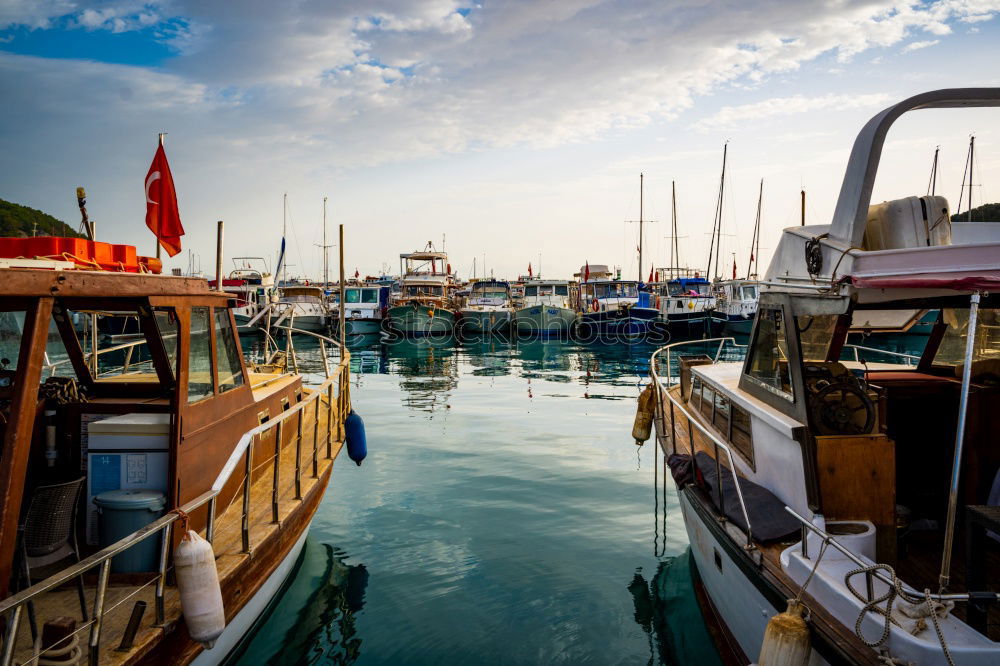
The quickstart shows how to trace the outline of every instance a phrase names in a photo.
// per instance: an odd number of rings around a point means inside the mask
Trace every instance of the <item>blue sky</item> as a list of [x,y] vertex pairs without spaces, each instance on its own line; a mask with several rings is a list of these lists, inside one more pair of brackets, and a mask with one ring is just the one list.
[[[584,262],[617,264],[635,273],[634,228],[623,223],[638,216],[638,173],[646,173],[647,236],[656,264],[666,264],[670,182],[676,179],[682,255],[691,266],[705,263],[723,142],[729,140],[730,164],[723,254],[746,255],[759,179],[765,178],[763,247],[773,248],[782,227],[798,222],[798,188],[807,188],[809,221],[828,222],[853,137],[868,118],[893,102],[926,89],[1000,85],[1000,0],[946,0],[918,3],[839,0],[813,3],[748,0],[728,2],[589,1],[569,3],[428,1],[250,2],[7,0],[0,10],[0,195],[76,222],[74,187],[85,184],[101,239],[132,243],[151,253],[140,187],[160,131],[165,131],[185,229],[184,245],[211,262],[215,219],[227,220],[227,255],[273,255],[279,243],[283,192],[289,193],[293,232],[289,241],[293,272],[318,273],[322,197],[329,196],[329,220],[347,225],[348,273],[395,266],[398,254],[446,236],[453,267],[468,275],[474,255],[501,274],[514,275],[540,259],[548,275],[568,275]],[[977,201],[1000,199],[999,124],[993,111],[931,112],[906,115],[889,137],[875,200],[924,193],[933,147],[942,145],[942,191],[955,205],[969,133],[977,133]]]

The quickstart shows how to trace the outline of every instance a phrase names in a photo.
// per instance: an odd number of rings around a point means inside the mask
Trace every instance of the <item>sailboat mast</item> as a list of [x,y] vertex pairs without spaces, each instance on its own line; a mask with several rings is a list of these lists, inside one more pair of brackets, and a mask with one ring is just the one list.
[[936,146],[932,163],[932,167],[928,189],[928,195],[933,196],[936,192],[936,183],[940,146]]
[[[709,278],[717,273],[718,265],[718,258],[721,246],[721,224],[724,189],[725,174],[727,155],[728,142],[725,142],[724,149],[722,167],[722,172],[720,178],[720,184],[715,215],[713,222],[712,236],[710,242],[710,250],[706,270]],[[712,267],[713,257],[714,252],[715,266],[714,273]]]
[[677,276],[677,269],[679,262],[679,257],[677,233],[676,193],[675,181],[672,181],[671,216],[671,235],[670,274],[667,280],[672,279]]
[[327,224],[326,213],[327,197],[324,196],[323,201],[323,279],[324,289],[328,284],[328,256],[327,233]]
[[639,274],[638,278],[639,282],[643,282],[643,184],[644,174],[640,172],[640,203],[639,236],[638,257],[639,267]]
[[968,216],[967,221],[971,222],[972,220],[973,196],[972,198],[973,178],[974,152],[974,145],[975,137],[973,134],[970,138],[969,155],[969,180],[968,185],[969,189],[968,196]]
[[[287,236],[287,193],[285,193],[283,197],[283,232],[282,239],[284,243]],[[281,282],[287,282],[287,261],[282,261],[282,275],[280,278]]]
[[760,182],[760,186],[755,223],[751,246],[751,251],[750,260],[748,266],[747,278],[754,274],[754,263],[759,260],[759,233],[762,205],[762,201],[763,177]]

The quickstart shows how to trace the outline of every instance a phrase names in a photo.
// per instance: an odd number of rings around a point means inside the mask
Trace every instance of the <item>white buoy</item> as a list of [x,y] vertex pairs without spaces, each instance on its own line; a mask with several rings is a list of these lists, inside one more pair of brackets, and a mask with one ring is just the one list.
[[761,666],[807,666],[811,651],[809,629],[802,615],[803,607],[797,599],[791,599],[785,612],[773,616],[768,622],[757,663]]
[[183,616],[191,638],[210,650],[226,627],[225,613],[216,564],[211,544],[193,531],[189,530],[174,552],[174,563]]

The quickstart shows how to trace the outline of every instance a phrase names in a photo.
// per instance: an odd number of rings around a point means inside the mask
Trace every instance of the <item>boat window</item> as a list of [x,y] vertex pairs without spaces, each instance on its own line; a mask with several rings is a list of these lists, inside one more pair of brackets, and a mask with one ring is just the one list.
[[357,289],[345,289],[345,303],[361,303],[361,290]]
[[192,403],[214,394],[210,332],[210,312],[208,307],[192,307],[191,312],[190,335],[190,345],[188,363],[188,393],[187,402]]
[[24,311],[2,311],[0,315],[0,360],[1,370],[13,371],[17,369],[25,315]]
[[754,464],[754,455],[752,437],[751,421],[749,413],[745,410],[737,405],[732,405],[731,426],[731,432],[729,440],[733,447],[753,466]]
[[757,298],[756,287],[750,286],[744,286],[740,288],[740,298],[744,300],[752,300]]
[[791,400],[792,392],[787,356],[787,345],[782,310],[775,308],[762,308],[759,312],[754,339],[749,352],[750,356],[747,367],[747,376],[766,387],[776,394]]
[[560,296],[568,296],[568,285],[557,285],[554,287],[555,291],[555,295]]
[[706,383],[704,383],[702,389],[702,395],[700,403],[700,410],[702,415],[711,423],[715,401],[715,391]]
[[240,361],[240,349],[232,328],[228,310],[224,309],[215,309],[215,325],[216,345],[217,373],[220,393],[241,386],[243,382],[242,367]]
[[366,289],[362,291],[362,303],[373,304],[379,302],[378,293],[378,289]]
[[440,296],[442,293],[442,286],[431,286],[423,285],[419,286],[411,285],[406,287],[406,291],[405,292],[407,296]]
[[526,286],[524,292],[525,296],[531,296],[533,297],[538,295],[538,286]]
[[171,309],[155,309],[154,315],[158,330],[162,340],[163,345],[169,361],[171,371],[176,377],[177,360],[178,334],[178,321],[175,312]]
[[548,296],[552,295],[553,291],[553,285],[540,285],[539,288],[539,296]]
[[[943,320],[947,327],[933,363],[942,365],[961,366],[964,362],[970,310],[946,308],[942,310]],[[979,308],[973,357],[973,362],[991,359],[995,362],[1000,359],[1000,309]]]
[[715,407],[712,421],[716,429],[728,436],[730,416],[730,401],[722,394],[717,392],[715,396]]
[[825,361],[832,341],[838,317],[834,315],[801,315],[796,317],[796,321],[799,332],[803,361]]
[[697,375],[692,373],[691,388],[689,398],[689,402],[697,404],[700,404],[701,398],[702,379]]

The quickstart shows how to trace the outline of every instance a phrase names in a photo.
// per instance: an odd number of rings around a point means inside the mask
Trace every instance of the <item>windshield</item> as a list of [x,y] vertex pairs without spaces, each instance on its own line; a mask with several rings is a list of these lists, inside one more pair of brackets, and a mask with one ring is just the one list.
[[345,303],[357,303],[361,302],[361,289],[349,289],[345,290]]
[[595,296],[598,298],[637,298],[637,287],[635,283],[606,283],[604,284],[594,284]]
[[412,285],[406,287],[404,293],[408,296],[440,296],[442,293],[442,286]]
[[362,303],[379,303],[378,293],[378,289],[364,289],[362,292]]

